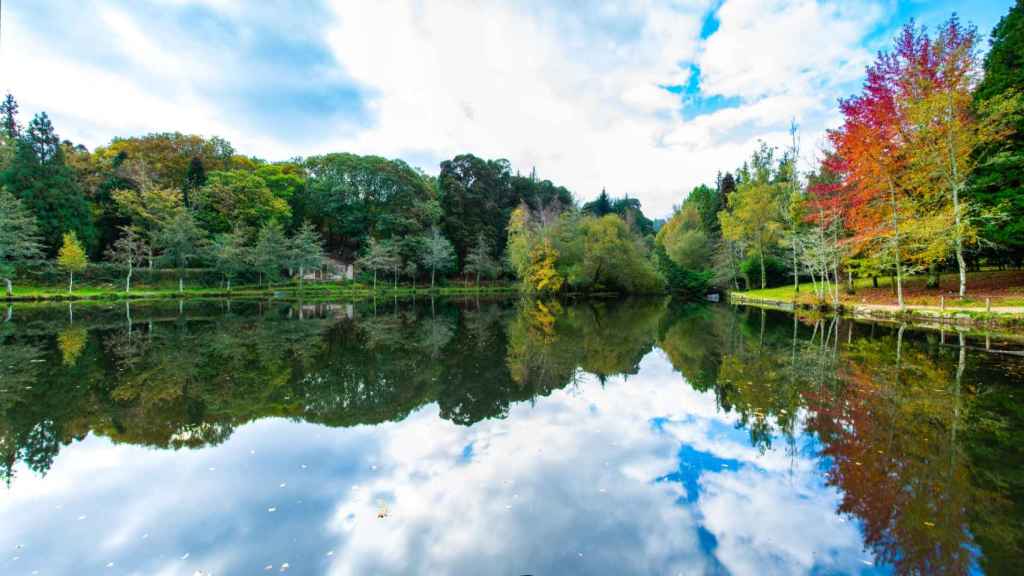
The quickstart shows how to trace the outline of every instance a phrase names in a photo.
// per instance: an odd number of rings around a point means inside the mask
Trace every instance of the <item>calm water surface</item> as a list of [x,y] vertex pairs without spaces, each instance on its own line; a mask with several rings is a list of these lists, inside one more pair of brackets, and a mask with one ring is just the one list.
[[646,300],[614,303],[436,301],[345,305],[236,302],[14,306],[0,328],[0,572],[9,575],[376,574],[1019,574],[1024,544],[1024,357],[985,350],[1021,350],[1019,343],[880,325],[798,318],[758,311]]

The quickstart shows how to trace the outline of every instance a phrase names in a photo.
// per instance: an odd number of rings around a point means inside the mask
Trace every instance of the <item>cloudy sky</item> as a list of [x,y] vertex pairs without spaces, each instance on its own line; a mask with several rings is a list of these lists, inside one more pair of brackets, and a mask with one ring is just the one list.
[[350,151],[401,158],[434,174],[440,161],[463,152],[509,159],[516,168],[568,186],[583,201],[607,188],[611,194],[637,196],[652,216],[667,215],[689,189],[740,163],[759,139],[785,145],[791,120],[799,123],[804,156],[811,159],[826,128],[837,124],[836,99],[857,89],[864,66],[909,17],[933,26],[955,11],[987,35],[1012,0],[639,0],[634,2],[445,0],[245,2],[238,0],[65,1],[61,0],[4,0],[0,48],[0,90],[14,92],[27,116],[43,109],[52,115],[61,137],[93,147],[120,136],[160,131],[179,131],[227,137],[241,153],[276,160],[331,151]]

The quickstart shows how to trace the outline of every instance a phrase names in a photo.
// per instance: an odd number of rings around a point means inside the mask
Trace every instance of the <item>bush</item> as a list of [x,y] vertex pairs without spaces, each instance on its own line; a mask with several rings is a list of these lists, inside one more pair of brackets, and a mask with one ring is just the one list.
[[[773,256],[765,256],[766,287],[777,287],[792,282],[792,277],[788,268],[782,260]],[[749,278],[751,289],[759,289],[761,285],[760,261],[758,257],[754,256],[749,256],[740,263],[740,270],[741,274]]]
[[655,257],[659,271],[666,281],[667,288],[671,293],[683,295],[688,298],[701,298],[708,293],[713,273],[709,270],[692,270],[680,266],[669,257],[665,249],[660,243],[655,246]]

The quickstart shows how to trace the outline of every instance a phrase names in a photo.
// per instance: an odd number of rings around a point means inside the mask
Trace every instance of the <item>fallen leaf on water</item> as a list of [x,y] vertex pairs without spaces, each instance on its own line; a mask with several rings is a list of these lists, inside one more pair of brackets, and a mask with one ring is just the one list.
[[933,527],[936,525],[932,522],[925,521],[924,524],[925,526],[929,527]]
[[288,563],[285,563],[281,565],[280,572],[284,572],[288,570],[290,566],[289,565]]
[[277,508],[275,507],[271,507],[266,510],[270,513],[276,512]]

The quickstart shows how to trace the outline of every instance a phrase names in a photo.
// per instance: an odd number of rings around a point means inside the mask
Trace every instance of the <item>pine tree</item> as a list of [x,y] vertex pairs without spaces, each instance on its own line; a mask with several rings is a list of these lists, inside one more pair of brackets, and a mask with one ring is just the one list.
[[60,246],[65,232],[74,231],[79,241],[87,247],[92,244],[95,234],[92,213],[72,170],[66,164],[59,140],[46,114],[42,112],[32,120],[24,136],[16,140],[14,155],[8,166],[0,175],[0,183],[11,193],[25,204],[36,216],[43,241],[50,254],[55,254]]
[[9,92],[0,104],[0,128],[9,139],[17,139],[20,135],[20,127],[17,122],[17,116],[19,107],[16,101]]

